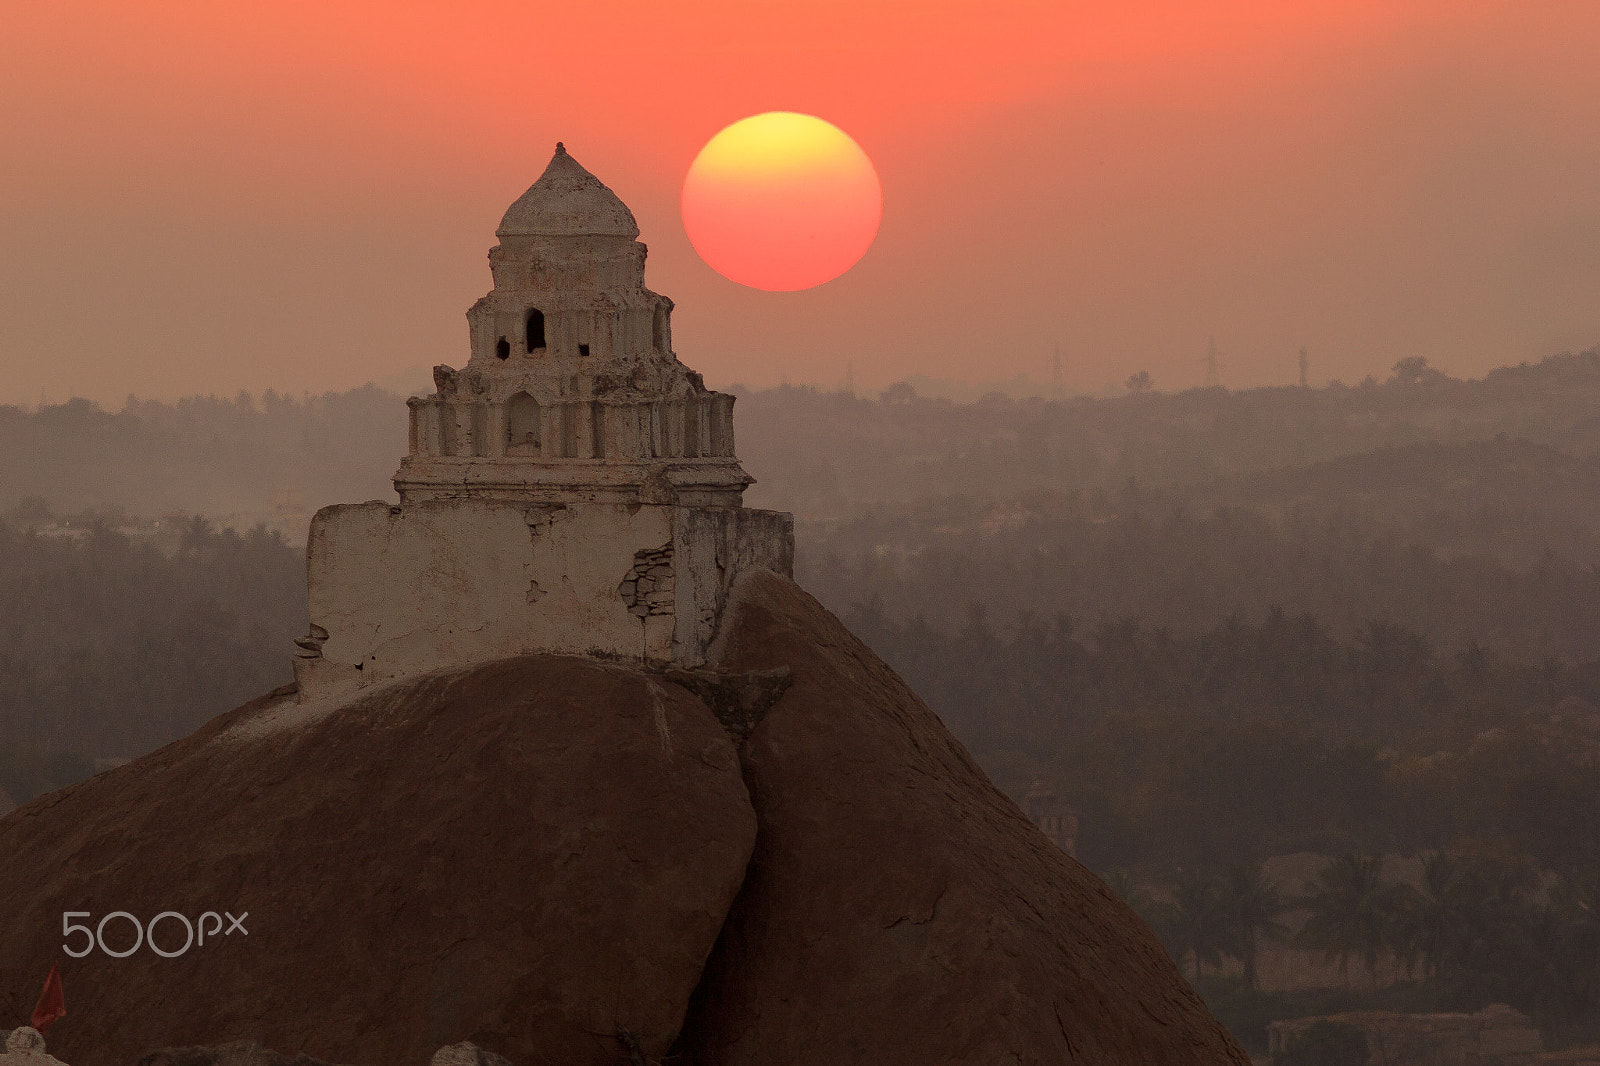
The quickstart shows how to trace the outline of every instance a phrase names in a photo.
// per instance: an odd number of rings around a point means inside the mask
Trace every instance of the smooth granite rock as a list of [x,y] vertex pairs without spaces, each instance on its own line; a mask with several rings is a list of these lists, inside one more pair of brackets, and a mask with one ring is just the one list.
[[986,777],[942,723],[885,664],[798,586],[767,571],[741,577],[715,666],[731,673],[791,668],[792,683],[752,730],[742,750],[745,777],[761,826],[750,872],[711,961],[677,1049],[681,1066],[920,1066],[1074,1062],[1102,1066],[1247,1066],[1249,1060],[1191,990],[1149,929],[1091,873],[1052,844]]
[[[0,821],[0,1017],[27,1017],[42,974],[59,962],[71,1014],[51,1031],[53,1049],[74,1066],[127,1066],[152,1049],[251,1041],[275,1052],[361,1066],[425,1066],[439,1048],[467,1039],[516,1063],[608,1064],[627,1060],[630,1042],[657,1059],[669,1049],[744,871],[757,829],[732,743],[708,707],[684,689],[654,676],[584,658],[540,655],[393,683],[352,700],[299,703],[284,689],[222,716],[179,743],[20,808]],[[63,911],[88,911],[90,925],[117,910],[147,921],[164,911],[245,915],[245,932],[215,932],[176,958],[162,958],[147,945],[125,958],[63,955]],[[162,950],[177,951],[186,937],[181,921],[168,917],[155,928]],[[117,917],[104,930],[113,951],[133,944],[133,925]]]

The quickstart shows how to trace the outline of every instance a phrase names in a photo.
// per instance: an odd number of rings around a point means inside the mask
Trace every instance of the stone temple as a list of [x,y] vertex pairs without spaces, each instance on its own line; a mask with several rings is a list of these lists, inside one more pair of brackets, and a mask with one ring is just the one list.
[[436,668],[539,652],[594,654],[686,667],[703,664],[735,577],[752,566],[792,575],[792,515],[742,507],[742,492],[752,482],[735,457],[732,396],[710,390],[672,351],[672,302],[644,285],[645,248],[631,210],[559,145],[544,174],[505,212],[489,255],[494,288],[468,311],[470,355],[464,368],[434,367],[435,393],[410,399],[409,450],[393,480],[401,503],[378,501],[324,507],[312,520],[308,543],[309,635],[297,642],[296,676],[303,699]]

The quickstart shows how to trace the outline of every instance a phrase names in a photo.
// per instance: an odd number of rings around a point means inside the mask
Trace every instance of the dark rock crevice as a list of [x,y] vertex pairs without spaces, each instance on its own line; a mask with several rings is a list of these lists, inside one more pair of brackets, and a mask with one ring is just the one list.
[[741,672],[729,672],[706,668],[691,669],[669,668],[664,673],[664,678],[687,689],[704,702],[735,740],[742,743],[787,690],[793,679],[792,671],[785,666],[768,670]]

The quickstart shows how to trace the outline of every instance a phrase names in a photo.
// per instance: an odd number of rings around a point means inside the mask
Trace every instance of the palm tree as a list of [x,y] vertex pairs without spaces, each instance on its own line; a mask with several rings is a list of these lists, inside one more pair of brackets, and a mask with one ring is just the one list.
[[1220,884],[1222,895],[1220,902],[1227,930],[1227,953],[1241,959],[1246,986],[1253,990],[1257,987],[1257,956],[1260,937],[1279,939],[1287,934],[1288,928],[1276,919],[1289,908],[1278,892],[1275,882],[1266,877],[1260,861],[1230,866]]
[[1187,955],[1193,955],[1193,979],[1198,981],[1202,963],[1220,968],[1222,955],[1229,945],[1229,917],[1223,905],[1224,895],[1221,882],[1208,871],[1193,870],[1181,877],[1175,888],[1171,951],[1180,962]]
[[1470,977],[1505,969],[1505,962],[1495,963],[1492,959],[1541,954],[1529,942],[1529,921],[1539,917],[1531,901],[1541,882],[1536,865],[1522,857],[1470,851],[1437,853],[1423,860],[1423,894],[1413,894],[1404,923],[1402,943],[1409,967],[1419,957],[1425,960],[1425,973],[1433,979]]
[[1298,936],[1304,946],[1322,950],[1327,960],[1339,959],[1341,973],[1348,983],[1348,962],[1352,955],[1358,956],[1373,979],[1381,953],[1395,945],[1398,927],[1415,893],[1408,886],[1383,883],[1381,876],[1382,860],[1349,853],[1336,858],[1319,874],[1320,886],[1306,902],[1312,913]]
[[1101,879],[1109,890],[1142,917],[1152,900],[1151,894],[1144,886],[1138,883],[1128,871],[1120,868],[1106,871],[1101,874]]
[[1551,892],[1550,915],[1559,932],[1550,939],[1548,984],[1557,1001],[1573,1015],[1581,1015],[1600,1003],[1600,870],[1585,877],[1564,880],[1556,884]]
[[1462,947],[1471,936],[1464,890],[1467,886],[1461,862],[1450,853],[1440,852],[1423,859],[1423,891],[1415,895],[1398,923],[1397,945],[1409,975],[1418,961],[1422,960],[1425,977],[1436,978],[1443,976],[1449,964],[1460,955]]
[[1106,887],[1133,910],[1154,933],[1177,964],[1182,967],[1187,950],[1180,932],[1182,922],[1178,907],[1170,900],[1158,898],[1145,886],[1135,881],[1127,870],[1113,869],[1101,874]]

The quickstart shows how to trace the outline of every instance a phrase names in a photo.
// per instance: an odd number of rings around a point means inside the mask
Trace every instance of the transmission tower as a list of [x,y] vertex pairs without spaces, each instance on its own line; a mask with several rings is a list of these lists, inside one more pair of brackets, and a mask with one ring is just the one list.
[[1217,347],[1213,336],[1210,341],[1204,364],[1205,366],[1204,383],[1205,387],[1221,387],[1220,372],[1223,364],[1221,358],[1223,354]]
[[1301,346],[1299,350],[1299,385],[1306,388],[1308,384],[1309,365],[1308,351],[1305,346]]

